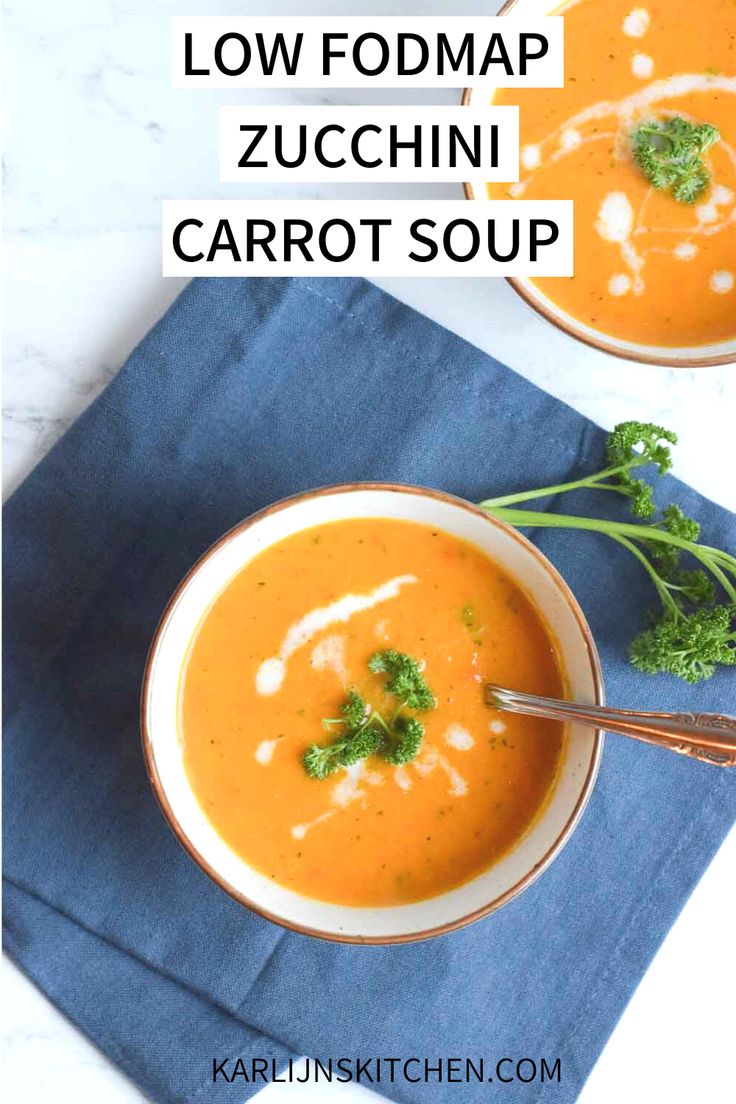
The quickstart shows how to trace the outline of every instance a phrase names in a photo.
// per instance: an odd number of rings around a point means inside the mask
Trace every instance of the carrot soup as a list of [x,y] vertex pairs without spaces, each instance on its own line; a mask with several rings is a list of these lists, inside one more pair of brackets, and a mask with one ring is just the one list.
[[561,89],[513,89],[497,91],[492,102],[520,106],[520,181],[512,185],[488,184],[490,198],[574,199],[574,277],[534,278],[534,286],[574,319],[615,338],[647,345],[693,347],[736,338],[736,5],[733,0],[587,0],[577,0],[556,10],[565,17],[565,86]]
[[511,577],[474,545],[420,523],[384,518],[363,518],[333,522],[289,536],[260,553],[230,580],[204,616],[194,636],[180,683],[180,726],[186,772],[199,803],[221,838],[247,863],[277,883],[305,896],[348,906],[392,906],[436,896],[479,875],[512,848],[536,821],[553,788],[564,747],[564,730],[554,722],[497,713],[484,706],[483,687],[487,681],[542,695],[564,696],[564,678],[553,639],[538,610]]

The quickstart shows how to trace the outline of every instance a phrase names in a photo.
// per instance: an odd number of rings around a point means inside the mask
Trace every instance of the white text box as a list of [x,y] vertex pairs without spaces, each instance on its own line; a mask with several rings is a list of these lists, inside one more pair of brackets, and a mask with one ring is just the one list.
[[473,17],[359,16],[227,17],[201,16],[173,18],[172,71],[174,87],[402,87],[462,87],[466,85],[496,87],[563,87],[563,17]]
[[163,275],[260,276],[284,275],[301,276],[571,276],[573,272],[572,202],[532,200],[469,201],[357,200],[264,200],[168,200],[163,203]]
[[224,182],[412,182],[485,180],[509,182],[518,181],[518,108],[514,106],[491,107],[297,106],[262,107],[232,106],[220,108],[220,180]]

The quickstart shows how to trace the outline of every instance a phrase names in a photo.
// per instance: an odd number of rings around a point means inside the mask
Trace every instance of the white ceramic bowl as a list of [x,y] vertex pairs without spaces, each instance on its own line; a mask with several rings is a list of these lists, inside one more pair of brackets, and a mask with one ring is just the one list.
[[333,940],[357,942],[401,942],[438,935],[484,915],[511,899],[534,880],[561,850],[577,823],[595,780],[602,747],[602,734],[585,727],[570,726],[558,782],[542,816],[509,853],[487,871],[461,887],[419,903],[377,908],[351,907],[321,902],[279,886],[243,861],[218,835],[197,801],[184,768],[179,722],[180,675],[194,634],[204,614],[232,577],[250,560],[272,544],[307,527],[355,517],[390,517],[424,523],[474,543],[506,569],[532,598],[556,638],[573,699],[586,703],[603,702],[603,692],[598,658],[588,626],[570,590],[546,558],[519,533],[466,502],[440,492],[392,484],[355,484],[320,489],[276,504],[251,517],[221,538],[185,577],[168,605],[153,641],[147,665],[142,696],[142,734],[145,757],[152,784],[172,829],[193,858],[224,890],[249,907],[285,927]]
[[[656,346],[623,340],[590,327],[562,309],[537,288],[528,277],[508,277],[508,282],[527,304],[554,326],[578,340],[601,351],[632,361],[670,367],[702,367],[728,363],[736,360],[736,337],[723,342],[694,346],[672,347]],[[561,0],[506,0],[497,14],[527,19],[560,13]],[[494,93],[493,86],[480,89],[465,88],[462,100],[464,105],[490,102]],[[481,201],[486,198],[484,186],[475,182],[463,185],[467,199]],[[569,198],[561,195],[560,199]]]

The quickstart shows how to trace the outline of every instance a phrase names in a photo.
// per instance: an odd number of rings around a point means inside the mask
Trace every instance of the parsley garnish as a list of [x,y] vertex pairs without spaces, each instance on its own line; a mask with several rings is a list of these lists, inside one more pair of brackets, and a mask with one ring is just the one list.
[[[700,526],[673,503],[658,512],[651,484],[633,473],[650,465],[663,475],[672,467],[670,446],[676,443],[677,436],[659,425],[631,421],[618,424],[608,436],[605,465],[601,470],[563,484],[510,494],[481,502],[482,509],[519,528],[544,526],[590,531],[607,535],[635,557],[649,576],[660,601],[660,610],[650,618],[650,625],[631,642],[629,655],[633,665],[644,673],[668,673],[693,684],[712,675],[718,666],[736,666],[736,556],[720,549],[699,544]],[[612,491],[626,498],[636,522],[511,508],[534,499],[571,492],[582,488]]]
[[643,123],[631,132],[630,138],[634,162],[652,186],[659,190],[669,191],[678,202],[691,205],[704,193],[710,182],[710,175],[701,157],[721,138],[717,128],[709,124],[694,124],[678,115],[660,121],[654,120]]
[[399,698],[400,702],[412,710],[423,711],[434,708],[436,704],[434,696],[425,681],[417,661],[410,656],[391,649],[375,652],[368,662],[369,669],[374,673],[386,673],[389,677],[384,688]]
[[390,764],[399,766],[407,763],[415,758],[418,753],[422,743],[424,734],[424,726],[415,717],[399,712],[394,717],[387,733],[389,740],[387,745],[383,750],[383,756]]
[[326,727],[337,725],[343,727],[343,734],[335,743],[323,747],[313,743],[306,750],[303,757],[304,766],[311,778],[323,779],[342,767],[347,767],[375,753],[384,740],[384,731],[378,715],[370,713],[366,702],[356,691],[352,690],[341,707],[339,718],[325,719],[322,724]]
[[310,744],[303,756],[303,764],[309,777],[322,780],[341,768],[348,767],[374,754],[379,754],[391,765],[403,765],[415,758],[422,744],[425,728],[416,717],[402,710],[402,706],[413,711],[425,711],[435,707],[436,701],[422,674],[418,663],[411,656],[388,649],[374,654],[368,662],[369,669],[373,674],[384,673],[388,675],[384,690],[398,698],[400,705],[388,721],[380,711],[371,709],[366,700],[353,688],[340,708],[340,717],[322,720],[325,728],[340,727],[341,735],[334,743],[327,745]]
[[662,672],[672,674],[692,684],[711,677],[719,664],[734,666],[736,662],[736,606],[713,605],[699,608],[687,616],[666,617],[636,637],[631,646],[630,655],[633,664],[644,673],[654,674]]

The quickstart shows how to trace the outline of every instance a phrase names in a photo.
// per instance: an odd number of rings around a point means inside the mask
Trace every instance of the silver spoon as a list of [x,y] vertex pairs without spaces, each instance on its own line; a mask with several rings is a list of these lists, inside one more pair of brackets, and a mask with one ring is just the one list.
[[666,713],[640,712],[559,700],[504,689],[487,683],[484,688],[485,701],[488,706],[509,712],[583,724],[626,736],[719,766],[736,766],[736,717],[706,713]]

